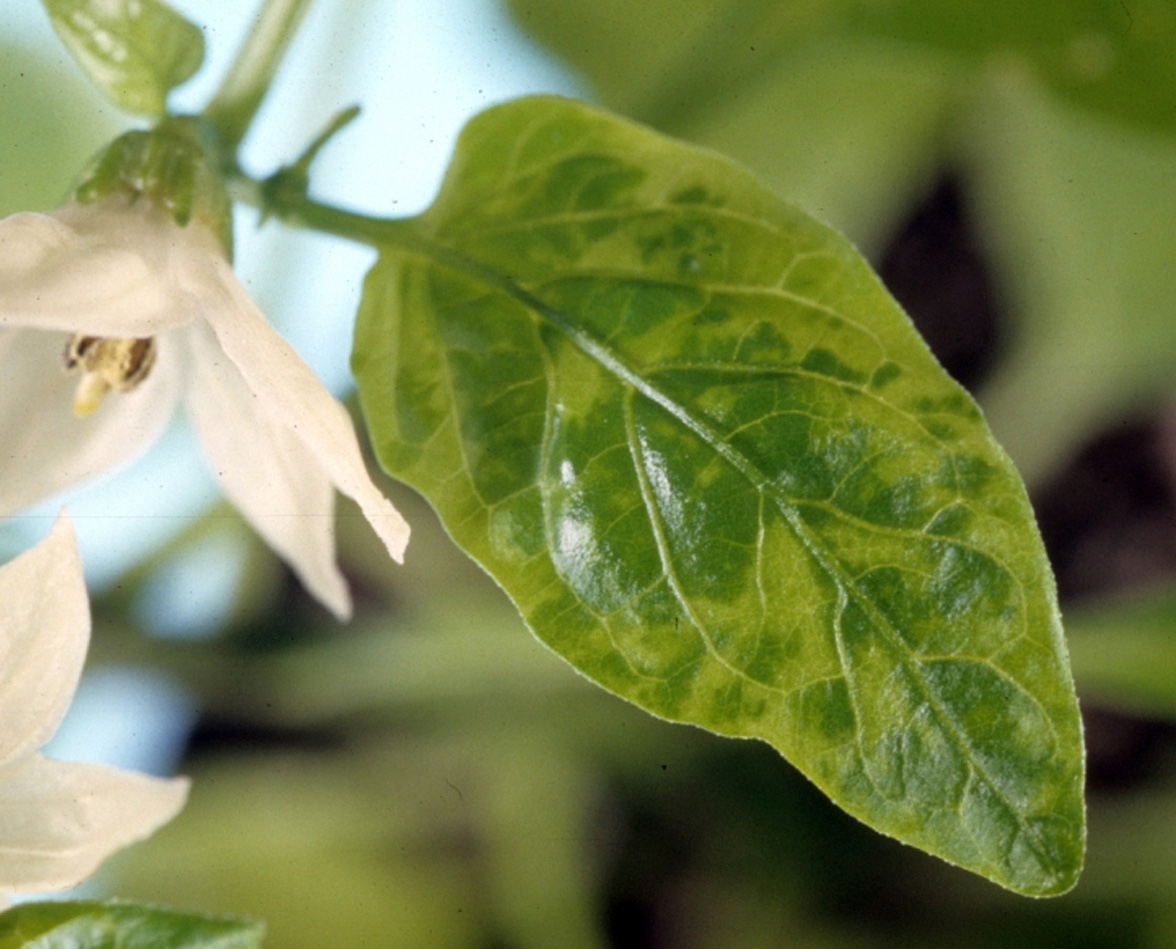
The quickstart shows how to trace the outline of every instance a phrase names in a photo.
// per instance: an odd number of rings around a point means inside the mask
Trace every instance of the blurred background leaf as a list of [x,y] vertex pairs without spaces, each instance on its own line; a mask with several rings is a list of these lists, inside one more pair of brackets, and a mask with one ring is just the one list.
[[992,75],[984,101],[977,104],[967,130],[977,221],[1003,284],[1015,322],[1002,361],[981,395],[990,422],[1032,484],[1054,471],[1089,434],[1156,402],[1176,382],[1176,272],[1171,253],[1176,243],[1176,137],[1127,128],[1050,100],[1022,73]]
[[1075,674],[1091,698],[1120,707],[1176,721],[1176,606],[1176,588],[1163,588],[1149,594],[1125,595],[1109,602],[1103,601],[1070,612],[1066,617],[1072,664]]
[[583,72],[612,107],[657,126],[668,126],[737,98],[745,83],[754,83],[771,61],[829,37],[860,39],[937,51],[954,57],[963,68],[978,68],[996,58],[1023,61],[1058,95],[1088,109],[1151,128],[1176,129],[1176,65],[1170,52],[1176,39],[1176,9],[1169,0],[1139,0],[1130,4],[1113,0],[1046,0],[1027,6],[1011,0],[894,0],[885,4],[850,0],[803,0],[783,5],[772,0],[656,0],[638,5],[616,0],[590,3],[585,0],[508,0],[511,10],[526,29]]
[[0,39],[0,127],[4,128],[5,146],[0,152],[0,218],[19,210],[49,210],[60,205],[68,195],[71,182],[79,172],[81,164],[120,129],[116,114],[81,76],[61,69],[58,64],[8,38]]

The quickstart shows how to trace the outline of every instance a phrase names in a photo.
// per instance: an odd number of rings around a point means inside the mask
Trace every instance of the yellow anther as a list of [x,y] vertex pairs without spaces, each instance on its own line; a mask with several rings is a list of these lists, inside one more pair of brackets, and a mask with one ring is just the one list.
[[82,375],[75,393],[73,408],[75,415],[82,417],[90,415],[98,408],[105,393],[112,388],[121,392],[131,391],[146,379],[155,361],[156,345],[153,337],[124,339],[99,337],[76,334],[70,339],[63,355],[66,371],[81,371]]

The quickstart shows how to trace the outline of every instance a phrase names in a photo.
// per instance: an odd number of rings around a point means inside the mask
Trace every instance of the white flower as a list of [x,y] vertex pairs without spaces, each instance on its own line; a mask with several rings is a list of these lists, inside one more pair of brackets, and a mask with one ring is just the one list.
[[[0,517],[110,468],[155,440],[181,398],[187,407],[207,458],[225,493],[317,598],[341,618],[350,614],[350,598],[334,555],[334,488],[354,499],[396,560],[402,559],[409,528],[367,475],[350,418],[291,347],[272,329],[233,272],[210,228],[195,219],[184,228],[150,201],[111,196],[87,205],[70,205],[50,215],[19,213],[0,222]],[[67,346],[72,352],[75,373],[68,376],[61,366]]]
[[187,779],[159,779],[102,765],[56,761],[36,752],[52,736],[69,705],[84,664],[90,633],[89,607],[72,527],[64,513],[41,544],[0,568],[0,896],[57,889],[74,885],[89,876],[111,852],[145,837],[176,815],[183,805],[188,791]]

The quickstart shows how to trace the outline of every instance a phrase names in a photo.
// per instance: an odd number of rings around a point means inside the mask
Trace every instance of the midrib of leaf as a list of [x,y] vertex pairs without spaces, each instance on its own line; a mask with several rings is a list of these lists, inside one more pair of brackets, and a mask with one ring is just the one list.
[[[414,236],[412,251],[506,292],[566,337],[571,344],[631,391],[635,391],[664,410],[703,441],[750,483],[757,492],[769,493],[792,532],[837,588],[837,619],[834,626],[839,661],[858,722],[862,719],[839,623],[851,596],[914,678],[926,702],[949,737],[956,744],[975,773],[1008,811],[1044,866],[1053,866],[1041,836],[1003,791],[997,779],[986,768],[950,712],[931,687],[917,658],[872,602],[857,591],[850,576],[804,524],[794,504],[776,489],[772,482],[754,463],[724,442],[720,434],[623,362],[612,350],[573,324],[564,314],[537,297],[504,274],[462,252],[424,240],[418,231]],[[715,650],[702,625],[696,621],[676,583],[650,510],[651,525],[666,574],[674,594],[704,638],[709,652],[726,668],[732,668]],[[856,326],[857,322],[826,306],[793,294],[793,298],[832,314]],[[645,498],[647,472],[642,470],[637,476]],[[867,758],[859,745],[858,752],[865,770]],[[763,683],[755,682],[758,687],[777,692]],[[630,444],[630,455],[641,449]],[[985,660],[1002,678],[1003,673]],[[855,743],[861,736],[855,729]]]

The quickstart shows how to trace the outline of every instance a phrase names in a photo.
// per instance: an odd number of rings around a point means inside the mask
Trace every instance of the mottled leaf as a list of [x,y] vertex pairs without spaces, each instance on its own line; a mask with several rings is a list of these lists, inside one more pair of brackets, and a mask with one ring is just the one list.
[[1024,489],[969,397],[941,370],[901,311],[847,241],[786,203],[727,160],[570,101],[540,97],[483,112],[464,131],[438,200],[381,254],[365,285],[353,361],[376,450],[385,467],[429,497],[452,534],[507,590],[538,637],[590,678],[660,717],[770,742],[846,810],[876,828],[1021,892],[1043,896],[1068,890],[1080,870],[1084,843],[1081,733],[1050,573]]
[[42,0],[54,27],[63,42],[98,87],[125,111],[152,116],[163,115],[168,91],[193,76],[205,56],[202,31],[160,0]]
[[669,0],[629,6],[618,0],[514,0],[512,7],[522,23],[587,74],[607,104],[743,161],[781,194],[845,231],[865,253],[879,252],[947,156],[969,192],[969,218],[988,225],[985,255],[1017,327],[1008,333],[996,386],[979,393],[993,428],[1031,485],[1049,474],[1088,432],[1153,397],[1173,377],[1173,269],[1170,264],[1176,116],[1176,8],[1172,0],[1017,3],[1012,0],[903,0],[879,5],[827,0],[782,4],[767,0],[684,0],[682,15],[671,15]]
[[258,949],[262,944],[264,925],[256,920],[182,912],[146,904],[113,901],[107,902],[79,901],[32,903],[19,905],[0,915],[0,949],[177,949]]

